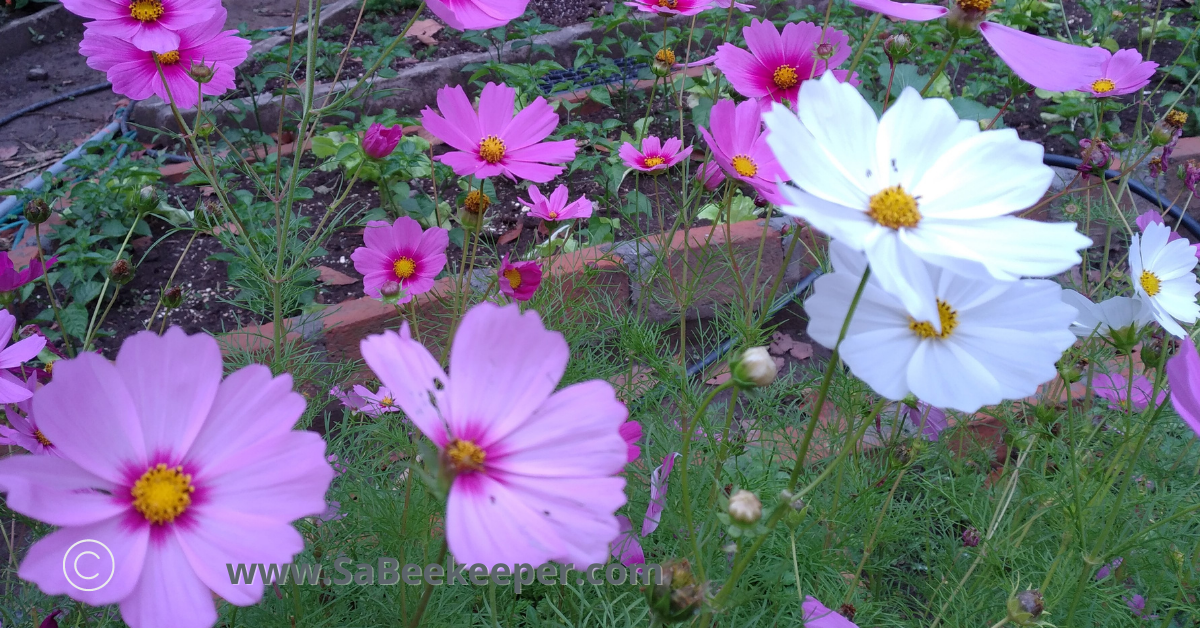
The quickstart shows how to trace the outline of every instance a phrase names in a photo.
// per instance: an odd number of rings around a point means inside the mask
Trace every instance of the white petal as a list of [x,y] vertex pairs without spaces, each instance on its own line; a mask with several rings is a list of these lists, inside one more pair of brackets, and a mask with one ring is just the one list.
[[918,337],[906,327],[880,330],[848,337],[843,343],[840,354],[853,373],[879,394],[893,400],[902,399],[910,393],[906,372],[919,343]]
[[940,156],[956,144],[979,133],[979,124],[975,121],[961,121],[945,99],[923,99],[913,87],[906,87],[898,99],[880,118],[876,147],[880,171],[889,173],[888,185],[899,184],[911,191]]
[[886,177],[876,169],[876,143],[878,120],[872,108],[852,85],[838,81],[829,71],[819,80],[803,82],[798,99],[799,119],[811,134],[825,156],[840,173],[857,188],[869,194],[882,188]]
[[835,162],[830,150],[825,149],[807,128],[799,120],[795,114],[780,104],[776,104],[772,110],[764,114],[764,120],[769,131],[766,140],[780,164],[792,181],[813,195],[828,202],[855,208],[866,208],[869,195],[855,178],[849,175]]
[[871,267],[873,276],[884,290],[901,301],[910,315],[917,320],[930,322],[936,331],[940,331],[940,323],[933,280],[924,262],[901,243],[897,233],[890,229],[882,229],[876,237],[868,239],[865,251]]
[[922,342],[908,367],[907,375],[910,386],[917,397],[937,407],[949,408],[965,412],[974,412],[984,405],[996,404],[1003,399],[999,384],[991,373],[970,354],[953,342],[932,340]]
[[1091,240],[1078,232],[1074,223],[1045,223],[1008,216],[1001,216],[982,220],[964,221],[923,220],[916,232],[923,242],[917,253],[932,263],[944,263],[945,256],[954,255],[974,260],[986,266],[990,274],[997,280],[1012,281],[1022,277],[1047,277],[1063,272],[1080,263],[1081,259],[1078,250],[1091,246]]
[[802,218],[814,228],[836,239],[844,241],[853,248],[861,250],[865,239],[871,231],[882,228],[871,219],[862,211],[827,201],[791,186],[781,184],[780,189],[791,204],[781,208],[785,213]]
[[1043,149],[1039,144],[1020,140],[1012,129],[982,132],[951,147],[932,165],[912,191],[918,198],[922,215],[961,220],[999,216],[1030,207],[1040,199],[1048,188],[1054,176],[1053,170],[1042,163]]

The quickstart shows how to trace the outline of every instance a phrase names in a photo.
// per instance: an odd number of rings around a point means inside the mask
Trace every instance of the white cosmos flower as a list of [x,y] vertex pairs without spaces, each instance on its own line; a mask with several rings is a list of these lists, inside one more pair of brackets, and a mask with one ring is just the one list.
[[1042,223],[1007,215],[1034,205],[1043,195],[1052,180],[1053,170],[1042,164],[1043,148],[1034,142],[1021,141],[1012,129],[981,132],[975,120],[960,120],[944,99],[922,99],[916,90],[908,87],[880,119],[855,88],[826,73],[820,80],[804,82],[798,100],[798,115],[777,104],[765,117],[770,145],[783,168],[799,188],[780,184],[791,206],[782,209],[809,222],[812,226],[866,254],[873,272],[885,290],[900,298],[914,316],[936,321],[933,288],[922,261],[967,277],[1005,281],[1058,274],[1081,262],[1077,250],[1090,245],[1090,240],[1076,231],[1074,223]]
[[1155,318],[1166,331],[1180,338],[1188,335],[1176,320],[1193,325],[1200,316],[1200,308],[1195,297],[1200,288],[1193,270],[1197,264],[1195,250],[1186,239],[1168,240],[1172,229],[1160,223],[1150,223],[1142,234],[1133,234],[1129,252],[1130,278],[1137,294],[1148,302]]
[[1146,301],[1137,297],[1114,297],[1098,303],[1094,303],[1084,295],[1072,290],[1063,290],[1062,297],[1064,302],[1076,309],[1077,314],[1070,330],[1077,336],[1083,338],[1091,337],[1093,334],[1102,336],[1107,334],[1112,330],[1121,330],[1136,324],[1139,328],[1154,320],[1153,312]]
[[[1020,399],[1035,393],[1038,386],[1056,376],[1055,363],[1076,340],[1069,328],[1077,313],[1061,299],[1061,287],[1049,280],[984,281],[959,276],[932,265],[920,263],[924,278],[933,288],[934,309],[939,312],[940,332],[929,321],[912,318],[899,299],[883,289],[873,273],[865,288],[841,347],[841,356],[853,373],[886,398],[898,401],[911,394],[933,406],[968,412],[1009,399]],[[866,257],[834,239],[829,248],[834,271],[816,280],[813,295],[803,304],[810,318],[808,335],[826,347],[833,348],[867,264]]]

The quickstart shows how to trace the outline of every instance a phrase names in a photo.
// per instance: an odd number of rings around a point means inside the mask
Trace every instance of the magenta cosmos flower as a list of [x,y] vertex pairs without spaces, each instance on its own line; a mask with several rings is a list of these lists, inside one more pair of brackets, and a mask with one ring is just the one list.
[[379,123],[373,123],[364,135],[362,143],[365,155],[375,159],[382,159],[392,154],[403,137],[403,128],[400,124],[389,128]]
[[483,30],[503,26],[524,14],[529,0],[428,0],[427,5],[434,14],[453,28],[460,30]]
[[[1119,410],[1128,407],[1127,395],[1130,391],[1128,378],[1118,373],[1109,374],[1103,373],[1094,374],[1093,387],[1096,395],[1109,401],[1109,408]],[[1134,410],[1140,411],[1145,409],[1149,405],[1154,384],[1147,378],[1141,375],[1136,375],[1132,383],[1132,405]],[[1159,391],[1155,401],[1155,405],[1163,403],[1166,397],[1166,391]]]
[[0,404],[21,402],[32,397],[31,388],[22,380],[12,374],[7,370],[19,367],[27,361],[37,356],[46,345],[45,336],[35,335],[21,340],[8,347],[17,326],[16,318],[6,310],[0,309]]
[[416,220],[405,216],[399,218],[392,224],[382,221],[370,221],[364,231],[364,247],[357,248],[351,255],[356,270],[364,276],[364,291],[369,297],[382,298],[380,289],[386,282],[397,282],[402,289],[398,303],[407,303],[415,295],[427,292],[433,287],[437,276],[448,262],[445,253],[449,243],[448,230],[436,227],[423,231]]
[[[235,87],[235,68],[245,60],[251,45],[249,41],[235,36],[236,30],[223,31],[227,11],[220,8],[212,18],[181,30],[177,33],[178,44],[164,53],[147,52],[97,26],[98,22],[89,24],[79,50],[85,56],[89,67],[106,73],[114,91],[135,100],[143,100],[155,94],[165,101],[173,99],[176,106],[187,110],[197,104],[201,90],[206,95],[220,95]],[[201,86],[188,73],[194,63],[201,63],[215,70],[211,81]],[[158,65],[162,65],[162,77],[158,71]]]
[[569,191],[566,185],[559,185],[554,191],[549,198],[543,195],[536,185],[530,185],[529,190],[530,201],[520,201],[529,208],[531,216],[550,222],[556,222],[565,220],[591,217],[593,208],[592,202],[584,196],[573,202],[569,202]]
[[1080,89],[1088,77],[1101,77],[1101,68],[1110,55],[1102,49],[1078,46],[1036,36],[993,22],[984,21],[988,10],[993,6],[993,0],[950,0],[950,8],[930,4],[904,3],[887,0],[849,0],[854,4],[862,8],[896,18],[914,21],[928,21],[944,17],[964,30],[976,29],[1007,65],[1022,79],[1036,87],[1052,91],[1068,91]]
[[5,406],[5,412],[9,423],[11,427],[0,425],[0,444],[14,445],[36,455],[53,454],[54,450],[52,442],[48,440],[38,427],[32,412],[32,396],[37,388],[37,379],[34,375],[23,383],[30,394],[30,398]]
[[440,114],[427,107],[423,112],[422,125],[431,133],[457,150],[438,156],[438,160],[452,167],[457,175],[485,178],[502,174],[514,180],[519,178],[539,183],[548,182],[563,172],[564,168],[546,164],[560,164],[572,161],[576,153],[576,143],[570,140],[543,142],[557,126],[559,119],[545,99],[539,97],[514,116],[515,90],[507,86],[488,83],[481,92],[478,114],[472,107],[462,87],[445,87],[439,90],[437,97]]
[[542,280],[542,271],[538,261],[526,261],[510,262],[508,254],[505,254],[497,273],[499,289],[509,297],[522,302],[530,300],[539,287]]
[[[714,0],[635,0],[624,4],[644,12],[669,15],[694,15],[713,7]],[[730,5],[725,4],[725,9]]]
[[82,17],[97,20],[88,24],[89,29],[123,42],[139,50],[165,54],[181,49],[181,32],[205,22],[218,13],[224,14],[220,0],[62,0],[66,9]]
[[34,257],[26,268],[17,272],[8,252],[4,252],[0,257],[0,292],[9,292],[14,291],[39,278],[44,274],[45,270],[51,267],[57,261],[57,257],[51,257],[43,264],[42,258]]
[[678,138],[672,137],[663,144],[657,136],[647,136],[642,141],[642,148],[640,152],[632,143],[625,142],[619,150],[619,155],[625,164],[632,168],[643,172],[658,173],[664,171],[686,159],[692,153],[692,146],[682,148],[682,141]]
[[525,563],[539,565],[551,560],[582,565],[605,562],[619,529],[614,512],[626,502],[623,479],[617,475],[626,464],[627,447],[618,430],[628,414],[609,383],[597,379],[574,384],[555,392],[569,359],[569,348],[561,334],[546,330],[536,312],[521,313],[515,304],[503,307],[483,302],[464,315],[451,347],[449,376],[423,346],[412,340],[407,322],[400,331],[371,336],[361,343],[363,359],[396,397],[405,414],[440,449],[444,473],[451,475],[445,522],[449,550],[460,563],[487,565]]
[[333,476],[322,439],[316,433],[292,431],[306,404],[287,374],[275,378],[266,366],[250,365],[223,379],[221,351],[216,339],[171,328],[163,337],[144,331],[125,340],[114,364],[95,353],[57,362],[53,381],[37,391],[32,403],[39,426],[60,456],[16,456],[0,460],[0,491],[6,492],[8,508],[60,528],[37,542],[28,552],[17,573],[49,595],[65,595],[95,607],[119,603],[123,620],[133,628],[208,628],[217,621],[213,594],[239,606],[255,604],[262,598],[263,583],[232,585],[226,563],[288,563],[304,546],[304,539],[289,522],[325,511],[324,495]]
[[[795,107],[801,83],[812,78],[819,78],[827,70],[843,63],[851,54],[848,34],[828,27],[823,34],[821,27],[807,22],[786,24],[781,34],[772,22],[755,20],[743,32],[749,51],[728,43],[722,44],[717,51],[716,65],[728,78],[734,89],[745,97],[759,99],[765,112],[772,102],[786,102]],[[826,60],[817,57],[818,45],[831,45],[832,55]]]
[[713,158],[728,176],[748,184],[769,201],[776,204],[783,202],[776,180],[785,181],[791,180],[780,166],[766,141],[767,133],[762,129],[760,105],[754,101],[745,101],[735,106],[732,100],[725,99],[717,102],[711,110],[710,119],[711,132],[701,127],[699,131],[712,150]]
[[1174,408],[1183,421],[1200,437],[1200,356],[1197,352],[1197,347],[1191,339],[1185,336],[1181,342],[1179,352],[1167,362],[1166,368],[1171,394],[1171,401]]
[[620,427],[620,433],[627,443],[628,451],[628,457],[627,462],[632,462],[640,457],[641,448],[638,444],[643,434],[643,429],[640,423],[636,421],[628,421]]
[[1120,49],[1115,55],[1102,48],[1098,48],[1106,58],[1096,74],[1081,77],[1080,85],[1077,89],[1091,94],[1097,97],[1107,97],[1123,95],[1138,91],[1149,83],[1159,64],[1151,61],[1143,61],[1142,55],[1136,49]]

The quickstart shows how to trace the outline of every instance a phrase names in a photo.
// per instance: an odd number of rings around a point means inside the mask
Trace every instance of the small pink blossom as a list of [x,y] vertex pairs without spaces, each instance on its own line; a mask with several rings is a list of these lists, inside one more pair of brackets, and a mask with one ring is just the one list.
[[9,256],[9,252],[2,252],[0,256],[0,292],[9,292],[14,291],[41,277],[47,269],[51,267],[57,261],[57,257],[51,257],[43,264],[41,257],[35,257],[31,259],[28,266],[20,271],[16,271],[13,263]]
[[31,395],[29,399],[5,405],[5,412],[11,428],[0,424],[0,444],[5,444],[17,446],[35,455],[56,454],[53,445],[40,430],[33,415],[32,405],[32,395],[37,389],[37,376],[31,376],[23,384]]
[[554,191],[549,198],[543,195],[536,185],[530,185],[529,190],[530,201],[519,200],[530,209],[530,216],[550,222],[555,222],[572,219],[587,218],[592,215],[593,207],[592,202],[584,196],[569,203],[569,191],[566,185],[559,185]]
[[697,168],[696,177],[705,188],[710,191],[716,191],[726,179],[724,172],[718,165],[710,160]]
[[483,30],[503,26],[524,14],[529,0],[428,0],[427,5],[434,14],[451,27],[460,30]]
[[[1140,231],[1144,232],[1148,225],[1154,223],[1161,224],[1165,224],[1163,218],[1158,212],[1152,211],[1147,211],[1140,215],[1136,219],[1136,223]],[[1168,242],[1183,238],[1176,231],[1172,230],[1168,236]],[[1197,258],[1200,258],[1200,245],[1193,245]]]
[[854,623],[840,614],[826,607],[818,599],[808,595],[802,605],[803,621],[804,628],[859,628]]
[[514,299],[522,302],[530,300],[538,289],[542,280],[542,271],[540,265],[537,261],[526,261],[510,262],[506,253],[497,272],[498,283],[501,292]]
[[1146,86],[1159,65],[1151,61],[1144,61],[1140,53],[1134,49],[1122,49],[1113,54],[1102,48],[1095,49],[1101,51],[1106,58],[1098,71],[1082,76],[1079,91],[1087,92],[1097,97],[1109,97],[1123,95],[1135,92]]
[[[714,0],[637,0],[623,3],[642,12],[648,12],[657,14],[690,16],[695,15],[713,7]],[[728,9],[728,3],[723,6]]]
[[907,420],[915,427],[920,427],[922,436],[931,441],[938,441],[941,433],[949,427],[948,418],[944,411],[923,402],[918,402],[916,409],[905,404],[903,408]]
[[692,146],[682,148],[682,142],[679,138],[671,137],[664,144],[657,136],[647,136],[642,141],[642,147],[639,151],[634,145],[628,142],[624,143],[619,150],[619,156],[626,165],[634,169],[644,172],[657,173],[662,172],[688,158],[692,151]]
[[619,532],[617,539],[612,543],[610,554],[612,558],[627,566],[631,566],[645,563],[644,553],[632,524],[628,517],[618,514]]
[[636,421],[628,421],[621,426],[620,431],[628,446],[628,458],[627,462],[632,462],[640,458],[641,448],[638,444],[643,434],[643,430],[641,424]]
[[398,303],[407,303],[415,295],[427,292],[433,287],[437,276],[447,263],[445,252],[449,244],[448,230],[436,227],[422,231],[420,224],[414,219],[404,216],[389,225],[386,221],[369,221],[364,232],[364,247],[357,248],[351,255],[356,270],[364,276],[364,293],[374,298],[381,298],[380,288],[387,282],[396,282],[402,288]]
[[1108,577],[1111,573],[1116,571],[1120,567],[1123,562],[1123,557],[1117,557],[1112,562],[1101,567],[1096,573],[1095,578],[1098,581],[1102,580]]
[[713,107],[710,116],[710,130],[700,127],[699,132],[712,150],[713,158],[724,171],[727,176],[748,184],[769,201],[776,204],[784,202],[778,188],[777,181],[791,180],[776,159],[766,140],[767,132],[762,129],[760,106],[754,101],[746,101],[736,105],[732,100],[725,99],[717,102]]
[[376,392],[372,392],[366,387],[359,385],[354,385],[351,393],[347,392],[336,386],[330,390],[330,394],[341,401],[345,407],[371,417],[377,417],[390,413],[397,413],[401,410],[396,404],[394,397],[386,387],[380,387]]
[[462,87],[444,87],[438,91],[437,98],[440,114],[428,107],[423,111],[422,123],[426,130],[457,150],[440,155],[435,159],[452,167],[458,176],[472,175],[481,178],[503,175],[513,180],[523,179],[538,183],[548,182],[563,172],[563,167],[547,164],[562,164],[574,160],[577,145],[571,140],[543,142],[557,126],[560,119],[544,98],[539,97],[514,116],[516,90],[504,85],[488,83],[481,92],[478,114],[473,108]]
[[[789,103],[794,108],[803,81],[818,78],[831,68],[838,66],[849,58],[851,52],[848,34],[835,29],[823,29],[815,24],[804,22],[786,24],[781,34],[772,21],[755,19],[743,31],[749,51],[730,43],[722,44],[717,51],[716,65],[728,78],[735,90],[749,98],[758,99],[765,112],[773,102]],[[833,47],[832,57],[826,59],[817,58],[817,48],[820,43]]]
[[1183,166],[1184,172],[1183,181],[1186,188],[1193,194],[1197,194],[1196,186],[1200,181],[1200,161],[1193,159],[1188,159]]
[[[139,50],[163,54],[181,49],[181,32],[206,22],[219,13],[225,15],[220,0],[63,0],[62,4],[70,12],[95,21],[87,24],[88,30],[125,43]],[[222,27],[225,18],[220,19]]]
[[16,368],[37,356],[46,345],[46,338],[38,334],[20,340],[8,347],[16,329],[17,319],[6,310],[0,309],[0,404],[15,403],[30,399],[33,395],[32,389],[22,380],[10,373],[8,369]]
[[365,154],[369,157],[376,159],[383,159],[392,154],[403,137],[403,126],[395,125],[389,128],[379,123],[373,123],[364,135],[362,143]]
[[1200,437],[1200,356],[1194,343],[1190,338],[1184,337],[1180,344],[1179,353],[1167,361],[1166,369],[1171,395],[1172,406],[1184,422]]
[[[1109,408],[1119,410],[1127,407],[1127,395],[1129,391],[1129,382],[1124,376],[1118,373],[1109,374],[1099,373],[1093,376],[1093,387],[1096,394],[1110,402]],[[1132,392],[1133,410],[1143,410],[1149,405],[1154,384],[1144,376],[1139,375],[1133,378]],[[1163,403],[1166,398],[1166,391],[1160,390],[1155,399],[1155,405]]]
[[681,453],[673,452],[665,457],[663,463],[652,471],[650,483],[650,499],[643,522],[641,534],[643,537],[652,533],[658,528],[663,510],[665,506],[668,487],[668,479],[677,458],[681,457]]

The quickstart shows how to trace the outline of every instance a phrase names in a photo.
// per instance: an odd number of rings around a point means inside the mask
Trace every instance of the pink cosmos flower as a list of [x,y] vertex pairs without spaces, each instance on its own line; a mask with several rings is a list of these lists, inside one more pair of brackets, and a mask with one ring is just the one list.
[[640,457],[641,449],[637,442],[642,438],[643,430],[641,424],[636,421],[628,421],[620,427],[620,432],[627,444],[628,450],[628,457],[627,462],[632,462],[636,460]]
[[1200,437],[1200,356],[1193,341],[1185,336],[1180,345],[1179,353],[1167,361],[1166,370],[1171,393],[1172,406],[1184,422]]
[[181,49],[181,32],[205,22],[218,13],[224,14],[220,0],[63,0],[62,4],[68,11],[96,21],[88,24],[88,28],[143,51],[165,54]]
[[705,188],[710,191],[714,191],[719,188],[726,178],[722,169],[710,160],[697,168],[696,177]]
[[[764,111],[768,110],[772,102],[796,103],[801,83],[811,78],[819,78],[829,69],[843,63],[851,54],[848,34],[835,29],[826,29],[822,38],[822,27],[808,22],[786,24],[781,34],[771,20],[761,21],[755,19],[743,31],[749,51],[730,43],[722,44],[717,51],[716,65],[728,78],[735,90],[749,98],[759,99]],[[832,46],[833,54],[828,60],[816,58],[817,46],[822,43]]]
[[904,3],[887,0],[849,0],[854,4],[862,8],[896,18],[914,21],[928,21],[945,17],[957,24],[977,29],[998,55],[1020,78],[1036,87],[1052,91],[1068,91],[1080,89],[1088,76],[1102,77],[1101,68],[1111,55],[1101,48],[1088,48],[1039,37],[993,22],[984,21],[993,0],[950,0],[950,8],[930,4]]
[[3,252],[0,256],[0,292],[9,292],[14,291],[39,278],[44,274],[45,270],[51,267],[57,261],[57,257],[51,257],[43,264],[42,258],[34,257],[26,268],[17,272],[8,252]]
[[398,303],[407,303],[415,295],[427,292],[433,287],[436,277],[446,265],[447,259],[445,253],[449,243],[448,230],[436,227],[423,231],[415,219],[403,216],[390,225],[385,221],[370,221],[364,232],[364,247],[357,248],[351,255],[356,270],[364,276],[364,293],[374,298],[381,298],[380,289],[386,282],[398,282],[402,289]]
[[811,596],[807,596],[802,605],[803,623],[804,628],[858,628],[856,624],[823,605],[819,600]]
[[729,9],[731,4],[740,11],[748,11],[754,9],[754,5],[737,2],[734,0],[714,0],[715,5],[720,8]]
[[640,171],[654,173],[662,172],[686,159],[692,153],[692,146],[682,148],[682,141],[678,138],[671,137],[663,144],[657,136],[647,136],[642,141],[642,147],[640,151],[631,143],[625,142],[619,150],[619,156],[627,166]]
[[364,135],[362,143],[365,154],[369,157],[376,159],[381,159],[385,158],[393,153],[403,136],[403,128],[400,124],[389,128],[379,123],[373,123]]
[[[1093,387],[1096,395],[1109,401],[1109,408],[1119,410],[1127,407],[1127,394],[1129,390],[1129,382],[1124,376],[1118,373],[1109,374],[1099,373],[1093,376]],[[1149,404],[1153,390],[1153,383],[1144,376],[1138,375],[1133,380],[1132,390],[1133,408],[1140,411],[1145,409]],[[1163,403],[1166,397],[1166,391],[1160,391],[1154,401],[1156,405]]]
[[469,564],[572,562],[583,565],[604,562],[620,528],[614,512],[626,502],[624,479],[616,475],[624,469],[628,449],[618,430],[628,414],[609,383],[594,379],[555,391],[568,363],[569,349],[561,334],[545,329],[536,311],[522,313],[515,304],[503,307],[483,302],[464,315],[451,347],[448,376],[424,347],[412,340],[407,322],[399,330],[369,337],[360,346],[365,361],[392,392],[409,419],[440,449],[445,473],[452,477],[445,516],[446,537],[455,560]]
[[39,335],[30,336],[8,346],[16,329],[17,319],[6,310],[0,309],[0,404],[21,402],[31,398],[33,394],[26,382],[10,373],[8,369],[16,368],[37,356],[46,345],[46,337]]
[[550,222],[555,222],[571,219],[591,217],[593,208],[592,202],[585,197],[581,197],[575,201],[569,203],[569,191],[566,185],[559,185],[554,191],[549,198],[545,197],[536,185],[531,185],[529,189],[530,201],[519,200],[525,205],[529,207],[531,216]]
[[1123,562],[1123,557],[1117,557],[1112,562],[1101,567],[1097,572],[1095,576],[1095,580],[1099,581],[1106,578],[1120,567]]
[[777,204],[783,202],[776,181],[789,181],[789,177],[780,166],[766,141],[767,132],[762,129],[760,106],[754,101],[746,101],[736,105],[731,100],[725,99],[717,102],[711,110],[710,119],[711,132],[701,127],[699,131],[712,150],[714,159],[728,176],[748,184],[769,201]]
[[483,30],[503,26],[524,14],[529,0],[428,0],[427,5],[434,14],[448,25],[458,30]]
[[[209,335],[193,335],[174,327],[161,336],[145,331],[125,340],[114,364],[93,352],[57,363],[54,380],[36,392],[33,403],[39,426],[61,456],[15,456],[0,460],[0,491],[6,492],[8,508],[60,528],[37,542],[28,552],[17,573],[49,595],[65,595],[95,607],[119,603],[122,617],[131,628],[210,628],[217,620],[213,594],[237,606],[255,605],[262,597],[263,583],[231,585],[226,563],[286,563],[305,546],[303,538],[288,522],[326,510],[324,495],[334,474],[325,457],[325,443],[316,433],[292,431],[306,404],[287,374],[275,378],[266,366],[250,365],[224,378],[219,343]],[[112,574],[107,583],[92,590],[90,576]],[[64,560],[74,556],[75,572],[64,569]]]
[[641,534],[644,537],[655,531],[659,525],[662,512],[665,506],[668,487],[668,479],[677,458],[682,456],[677,452],[672,452],[664,458],[663,463],[652,471],[650,486],[650,499],[643,522]]
[[[697,14],[712,7],[714,0],[635,0],[624,4],[644,12],[669,15],[683,15],[688,16]],[[723,7],[728,8],[728,3]]]
[[1084,91],[1098,97],[1109,97],[1127,94],[1137,91],[1148,84],[1159,64],[1151,61],[1144,61],[1140,53],[1134,49],[1120,49],[1115,55],[1102,48],[1098,48],[1106,58],[1097,73],[1081,77],[1079,91]]
[[631,566],[639,564],[645,564],[645,556],[629,518],[618,514],[617,519],[619,526],[619,535],[612,544],[610,552],[612,558],[627,566]]
[[508,254],[505,254],[497,272],[499,289],[509,297],[522,302],[530,300],[539,287],[542,280],[542,271],[538,261],[526,261],[510,262]]
[[[1144,232],[1148,225],[1152,223],[1165,224],[1163,218],[1158,212],[1152,211],[1147,211],[1140,215],[1136,219],[1136,223],[1140,231]],[[1183,238],[1176,231],[1172,230],[1168,237],[1168,242]],[[1192,245],[1196,252],[1196,256],[1200,259],[1200,245]]]
[[905,418],[915,427],[925,426],[922,429],[922,436],[930,441],[938,441],[941,433],[949,427],[948,418],[944,411],[918,400],[917,409],[904,404],[902,408],[905,414]]
[[37,378],[32,376],[23,383],[30,394],[30,398],[5,406],[5,412],[11,428],[0,424],[0,444],[15,445],[35,455],[55,454],[53,444],[48,440],[38,427],[32,413],[32,394],[37,390]]
[[385,414],[399,412],[400,408],[396,404],[393,396],[387,388],[381,386],[375,393],[363,386],[355,384],[351,392],[344,391],[339,387],[335,386],[330,391],[330,395],[341,401],[345,407],[371,417],[378,417]]
[[[80,45],[80,51],[86,58],[89,67],[106,73],[114,91],[135,100],[143,100],[155,94],[166,102],[173,98],[176,106],[186,109],[196,106],[202,90],[204,95],[217,96],[235,87],[235,68],[245,60],[251,46],[250,42],[236,36],[237,30],[223,31],[227,13],[220,6],[210,19],[190,25],[176,33],[176,43],[164,51],[148,53],[120,36],[98,26],[101,22],[90,22]],[[201,63],[215,70],[211,81],[201,86],[188,73],[194,63]],[[92,0],[92,5],[109,4],[108,0]],[[163,71],[160,78],[156,58]]]
[[543,142],[558,124],[559,118],[544,98],[539,97],[514,116],[515,90],[503,84],[488,83],[481,92],[478,114],[472,107],[462,87],[445,87],[439,90],[437,97],[440,115],[428,107],[423,111],[422,123],[425,129],[457,150],[438,156],[438,160],[452,167],[457,175],[485,178],[502,174],[513,180],[520,178],[539,183],[548,182],[563,172],[564,168],[546,164],[560,164],[572,161],[576,153],[576,143],[570,140]]

